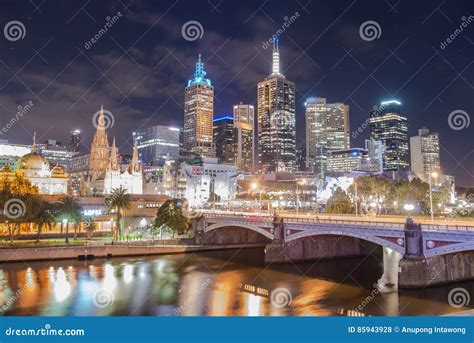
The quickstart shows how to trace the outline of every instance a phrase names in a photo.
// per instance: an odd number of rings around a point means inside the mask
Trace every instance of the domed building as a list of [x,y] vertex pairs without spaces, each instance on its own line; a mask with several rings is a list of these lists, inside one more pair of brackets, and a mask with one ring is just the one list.
[[13,177],[16,172],[23,175],[30,180],[32,184],[37,186],[40,194],[47,194],[51,195],[62,194],[67,194],[68,179],[68,175],[58,164],[50,170],[50,164],[46,158],[37,153],[35,140],[34,138],[31,152],[23,156],[17,161],[15,173],[10,170],[7,165],[0,170],[0,177],[1,179]]

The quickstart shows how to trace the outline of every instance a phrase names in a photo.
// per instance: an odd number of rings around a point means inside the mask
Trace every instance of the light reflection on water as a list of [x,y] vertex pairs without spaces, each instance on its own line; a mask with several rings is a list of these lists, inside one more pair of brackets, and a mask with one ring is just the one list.
[[[40,262],[30,263],[28,268],[23,264],[5,264],[0,267],[0,313],[6,315],[71,315],[75,316],[100,315],[205,316],[278,316],[282,315],[307,316],[348,315],[371,294],[371,289],[366,287],[374,282],[381,271],[377,261],[361,262],[357,259],[319,262],[313,267],[311,263],[264,268],[258,264],[246,265],[228,261],[232,253],[217,256],[195,255],[175,255],[137,259],[133,258],[91,261],[87,262],[71,261]],[[447,294],[453,285],[422,290],[379,295],[365,305],[360,315],[438,315],[464,309],[452,309],[447,302]],[[290,306],[273,306],[268,297],[275,288],[286,288],[292,297]],[[261,257],[261,252],[255,252],[254,258],[250,249],[245,252],[247,261]],[[473,282],[462,285],[474,294]],[[94,299],[97,294],[111,296],[104,299]],[[339,278],[341,282],[325,280],[328,274],[334,280]]]

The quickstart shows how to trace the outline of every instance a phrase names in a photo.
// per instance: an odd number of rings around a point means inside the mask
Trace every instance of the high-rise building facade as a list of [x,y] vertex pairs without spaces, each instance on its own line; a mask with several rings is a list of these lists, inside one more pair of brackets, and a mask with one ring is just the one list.
[[258,83],[257,92],[257,110],[258,152],[258,158],[259,170],[263,172],[286,171],[294,171],[296,167],[295,151],[296,147],[295,116],[295,84],[287,79],[280,71],[280,59],[278,47],[278,40],[275,39],[273,49],[273,63],[272,73],[264,80]]
[[401,103],[397,100],[383,101],[380,106],[371,111],[369,122],[371,134],[371,139],[375,141],[381,141],[384,147],[384,154],[383,167],[384,171],[406,171],[410,170],[409,159],[408,132],[407,118],[401,115]]
[[201,55],[199,55],[194,77],[189,80],[185,92],[184,117],[183,148],[184,153],[194,153],[203,156],[215,156],[215,149],[213,143],[213,124],[214,102],[214,89],[209,78],[205,77],[204,65],[201,60]]
[[233,144],[234,148],[235,164],[239,170],[250,172],[254,171],[256,166],[255,153],[255,132],[254,128],[255,122],[255,114],[254,107],[255,106],[241,103],[239,105],[235,105],[233,109],[234,119],[234,125]]
[[418,130],[418,135],[416,136],[410,137],[410,143],[411,165],[412,170],[420,179],[428,179],[428,175],[431,173],[440,173],[441,170],[440,165],[440,156],[439,137],[438,133],[430,132],[429,129],[424,128]]
[[133,139],[138,148],[138,157],[142,164],[150,166],[163,166],[167,155],[169,155],[171,159],[178,159],[179,157],[180,129],[173,127],[157,125],[147,128],[141,129],[133,133]]
[[317,177],[322,178],[325,176],[327,158],[332,151],[345,150],[350,148],[349,106],[342,103],[327,103],[326,98],[310,98],[305,102],[306,132],[306,164],[308,169],[316,174]]
[[218,159],[219,163],[234,163],[235,159],[233,146],[234,124],[234,118],[228,114],[223,116],[215,117],[213,120],[214,143],[215,145],[216,156]]
[[70,138],[68,146],[68,151],[77,153],[80,151],[81,135],[81,131],[78,129],[76,129],[70,132]]

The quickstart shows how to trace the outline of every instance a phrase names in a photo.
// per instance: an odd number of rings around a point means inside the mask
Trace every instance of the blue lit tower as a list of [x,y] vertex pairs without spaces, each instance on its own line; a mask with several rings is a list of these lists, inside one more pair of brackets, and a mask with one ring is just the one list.
[[259,170],[263,172],[286,171],[296,171],[296,156],[295,107],[295,84],[287,79],[281,72],[280,67],[280,58],[278,44],[278,40],[274,39],[272,58],[272,73],[262,81],[258,83],[257,92],[257,122],[258,144],[257,146]]
[[384,171],[407,171],[410,169],[409,158],[407,118],[401,115],[401,103],[397,100],[383,101],[380,106],[374,108],[370,115],[370,122],[371,139],[374,141],[381,141],[384,149],[383,156],[383,167]]
[[203,156],[215,156],[215,151],[213,141],[213,116],[214,108],[213,104],[214,90],[210,80],[205,77],[204,65],[201,60],[201,55],[199,55],[194,76],[188,82],[185,92],[184,115],[183,150],[186,153],[194,153]]

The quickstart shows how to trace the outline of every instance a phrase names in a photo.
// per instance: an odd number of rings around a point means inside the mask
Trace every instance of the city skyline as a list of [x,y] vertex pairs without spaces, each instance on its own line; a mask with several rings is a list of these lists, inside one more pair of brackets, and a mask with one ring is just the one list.
[[[378,4],[364,14],[351,2],[322,6],[321,25],[313,24],[307,11],[315,13],[318,4],[283,4],[259,8],[248,3],[232,14],[232,6],[223,4],[215,11],[211,6],[194,16],[184,15],[178,10],[184,5],[191,10],[196,5],[172,2],[156,6],[131,3],[130,9],[111,3],[87,5],[96,22],[80,11],[71,19],[79,9],[53,8],[49,5],[42,6],[40,12],[30,4],[19,6],[8,13],[8,20],[19,19],[24,22],[27,32],[25,39],[15,42],[1,41],[7,52],[2,58],[4,65],[0,72],[7,82],[0,98],[3,108],[2,118],[10,119],[18,105],[25,106],[31,100],[34,104],[21,120],[0,137],[14,143],[29,143],[32,132],[36,130],[41,139],[57,139],[65,143],[69,131],[81,128],[82,150],[87,150],[92,138],[91,116],[98,110],[101,103],[114,114],[116,124],[110,131],[121,151],[132,151],[132,131],[156,125],[182,125],[183,83],[189,78],[198,53],[202,54],[204,63],[215,87],[215,114],[231,113],[232,107],[240,102],[256,105],[256,84],[271,72],[271,48],[264,45],[284,22],[282,17],[295,18],[280,36],[282,72],[296,84],[296,107],[297,147],[303,147],[302,134],[304,130],[304,102],[311,96],[325,97],[334,102],[347,102],[351,108],[350,125],[352,133],[365,122],[373,105],[394,97],[403,102],[403,113],[408,119],[408,137],[416,136],[417,130],[425,126],[440,135],[441,164],[445,173],[455,175],[458,185],[472,185],[473,157],[468,134],[469,128],[457,131],[448,126],[448,114],[461,109],[469,114],[473,113],[472,104],[467,100],[472,93],[472,67],[468,57],[472,47],[469,41],[471,28],[444,50],[438,45],[458,27],[463,14],[467,13],[468,2],[459,1],[457,6],[445,6],[440,10],[433,4],[410,6],[410,14],[403,4],[394,10],[385,4]],[[59,13],[72,28],[79,24],[90,29],[90,34],[54,31],[54,24],[38,24]],[[359,25],[374,18],[382,28],[381,38],[368,42],[359,37]],[[194,41],[184,40],[181,30],[183,25],[193,18],[203,26],[203,37]],[[122,13],[107,32],[88,49],[86,45],[102,26],[107,15],[113,18],[118,11]],[[370,131],[366,129],[352,140],[351,147],[362,147]],[[233,16],[233,23],[244,23],[237,30],[223,21],[226,14]],[[402,16],[408,27],[401,33],[393,28]],[[121,55],[125,55],[112,69],[110,75],[102,76]],[[73,44],[63,43],[67,33]],[[163,38],[162,31],[168,32],[169,39]],[[143,33],[143,39],[135,43]]]

